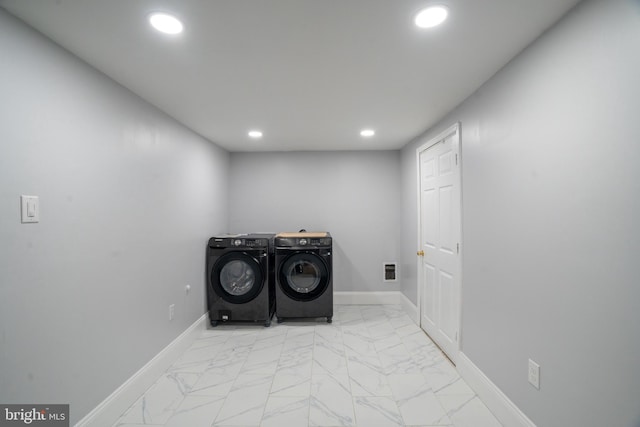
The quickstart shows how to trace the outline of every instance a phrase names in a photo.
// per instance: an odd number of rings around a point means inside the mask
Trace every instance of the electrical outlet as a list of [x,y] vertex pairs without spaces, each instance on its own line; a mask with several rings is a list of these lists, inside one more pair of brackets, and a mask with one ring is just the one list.
[[530,359],[529,358],[528,365],[528,379],[529,383],[535,387],[536,389],[540,389],[540,367],[537,363]]
[[171,322],[174,318],[174,314],[175,304],[171,304],[169,307],[169,319]]

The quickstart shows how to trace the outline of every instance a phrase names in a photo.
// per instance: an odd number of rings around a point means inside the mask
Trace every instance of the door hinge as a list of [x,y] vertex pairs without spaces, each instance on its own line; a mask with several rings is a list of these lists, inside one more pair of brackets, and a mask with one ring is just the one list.
[[455,162],[457,166],[458,164],[458,155],[456,152],[455,157]]
[[458,339],[458,333],[456,330],[455,336],[455,340],[457,343]]
[[460,251],[460,245],[458,242],[456,246],[457,246],[457,252],[459,255]]

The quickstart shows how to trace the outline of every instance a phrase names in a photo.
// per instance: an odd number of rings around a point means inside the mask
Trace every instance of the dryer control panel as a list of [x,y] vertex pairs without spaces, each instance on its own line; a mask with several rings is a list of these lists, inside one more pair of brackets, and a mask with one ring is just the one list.
[[308,248],[331,247],[332,243],[332,237],[276,237],[275,242],[276,247],[297,248]]

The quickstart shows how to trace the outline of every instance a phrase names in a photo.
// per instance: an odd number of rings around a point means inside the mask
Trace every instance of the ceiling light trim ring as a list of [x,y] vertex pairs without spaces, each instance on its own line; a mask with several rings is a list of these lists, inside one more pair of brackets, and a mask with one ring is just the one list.
[[148,14],[147,17],[149,23],[155,30],[164,34],[175,35],[182,33],[184,29],[184,23],[177,16],[171,13],[163,11],[153,11]]
[[421,29],[428,29],[438,27],[448,19],[449,15],[449,8],[443,4],[432,4],[414,13],[414,24]]

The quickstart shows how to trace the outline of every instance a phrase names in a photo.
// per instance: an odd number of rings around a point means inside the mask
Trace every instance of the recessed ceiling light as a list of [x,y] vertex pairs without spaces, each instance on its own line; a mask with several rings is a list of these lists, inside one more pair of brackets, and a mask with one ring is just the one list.
[[255,139],[261,138],[263,135],[261,131],[255,130],[253,130],[248,132],[248,136]]
[[157,30],[164,33],[169,34],[180,34],[183,30],[183,25],[181,21],[176,18],[176,17],[166,13],[154,13],[149,16],[149,21],[152,26]]
[[365,129],[361,131],[360,134],[363,137],[371,137],[375,135],[375,131],[371,129]]
[[420,11],[415,17],[415,25],[421,28],[429,28],[437,26],[444,22],[447,18],[448,14],[447,8],[443,6],[432,6],[427,8]]

